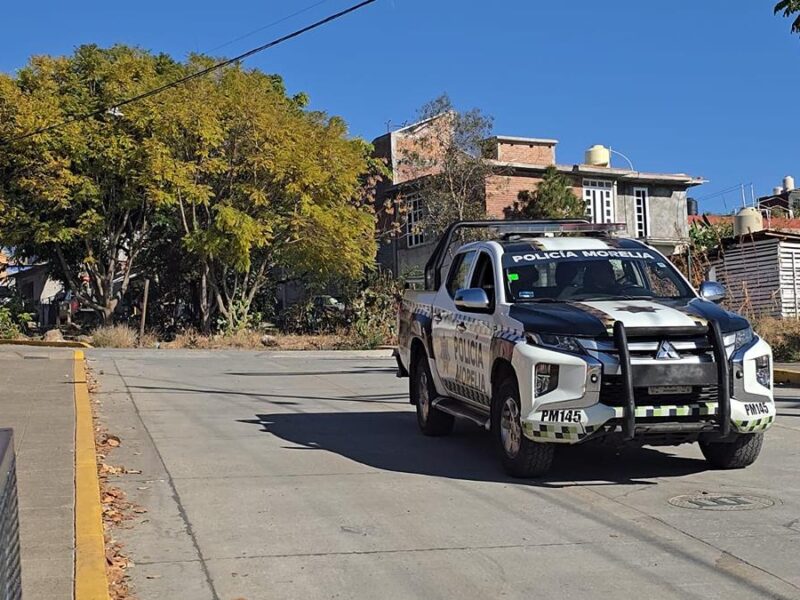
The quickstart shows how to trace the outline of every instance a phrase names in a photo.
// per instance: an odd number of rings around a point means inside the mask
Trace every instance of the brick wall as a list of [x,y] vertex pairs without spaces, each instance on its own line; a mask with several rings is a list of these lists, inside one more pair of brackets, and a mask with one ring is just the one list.
[[[486,210],[488,218],[505,218],[505,208],[512,207],[520,192],[534,190],[542,180],[538,175],[491,175],[486,181]],[[580,199],[583,194],[580,179],[573,179],[573,191]]]
[[452,133],[451,119],[449,115],[443,114],[433,119],[394,133],[393,162],[394,169],[393,180],[395,184],[410,180],[441,171],[441,163],[440,159],[450,142]]
[[555,146],[550,144],[540,143],[525,144],[521,143],[503,143],[501,140],[497,145],[497,159],[506,162],[514,162],[539,165],[550,165],[555,163]]

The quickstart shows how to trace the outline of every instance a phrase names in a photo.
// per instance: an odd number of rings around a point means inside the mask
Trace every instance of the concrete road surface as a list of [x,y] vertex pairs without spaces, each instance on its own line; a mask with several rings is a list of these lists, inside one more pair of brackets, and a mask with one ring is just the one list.
[[[143,473],[121,477],[119,485],[147,511],[118,535],[134,560],[133,583],[141,599],[232,599],[585,598],[709,599],[800,598],[800,393],[781,391],[779,422],[768,434],[762,458],[750,469],[726,472],[708,470],[696,446],[618,452],[588,447],[567,448],[559,454],[551,476],[538,481],[513,481],[502,473],[488,434],[465,422],[448,438],[424,438],[417,430],[414,414],[407,400],[407,380],[395,379],[392,359],[373,354],[90,350],[90,364],[101,380],[102,420],[123,442],[110,461]],[[758,496],[771,507],[746,510],[710,510],[672,506],[669,499],[701,492]]]

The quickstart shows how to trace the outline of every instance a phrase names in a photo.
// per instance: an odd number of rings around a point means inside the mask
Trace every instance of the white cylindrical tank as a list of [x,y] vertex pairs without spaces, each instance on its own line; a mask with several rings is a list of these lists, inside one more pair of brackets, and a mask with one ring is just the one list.
[[610,167],[610,153],[609,149],[602,145],[596,144],[585,151],[585,164],[600,167]]
[[775,186],[772,191],[773,193],[773,195],[779,195],[783,193],[783,187],[779,186]]
[[751,207],[745,207],[738,211],[734,217],[734,222],[733,226],[734,232],[734,236],[739,236],[746,235],[764,230],[762,216],[758,209]]
[[783,185],[784,191],[790,191],[795,189],[795,182],[793,177],[788,175],[784,177],[783,181]]

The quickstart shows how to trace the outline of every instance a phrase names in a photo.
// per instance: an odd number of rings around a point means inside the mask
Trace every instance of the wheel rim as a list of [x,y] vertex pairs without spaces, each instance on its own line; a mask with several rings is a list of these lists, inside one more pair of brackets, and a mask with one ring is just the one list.
[[420,414],[423,422],[427,422],[430,408],[430,400],[428,384],[428,377],[426,372],[422,371],[419,378],[418,401],[418,406],[420,410]]
[[506,454],[513,459],[518,453],[520,448],[522,432],[519,416],[519,411],[516,400],[510,396],[504,401],[501,417],[500,429],[502,445]]

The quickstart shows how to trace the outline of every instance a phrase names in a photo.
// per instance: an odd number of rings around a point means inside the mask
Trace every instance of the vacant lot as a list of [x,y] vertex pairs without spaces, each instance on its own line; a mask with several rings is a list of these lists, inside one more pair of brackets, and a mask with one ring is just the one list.
[[[740,598],[771,597],[800,598],[800,400],[783,391],[778,425],[770,431],[760,462],[745,471],[709,472],[696,447],[633,450],[622,453],[585,447],[564,450],[547,480],[524,482],[506,479],[493,455],[489,435],[463,423],[450,438],[422,438],[406,396],[407,381],[394,378],[393,361],[384,354],[92,350],[87,354],[101,384],[102,420],[123,442],[110,461],[143,473],[121,477],[120,486],[149,512],[137,516],[134,527],[118,533],[134,560],[133,581],[141,599],[382,598]],[[667,502],[675,496],[700,492],[765,495],[775,504],[760,510],[715,511],[681,508]]]

